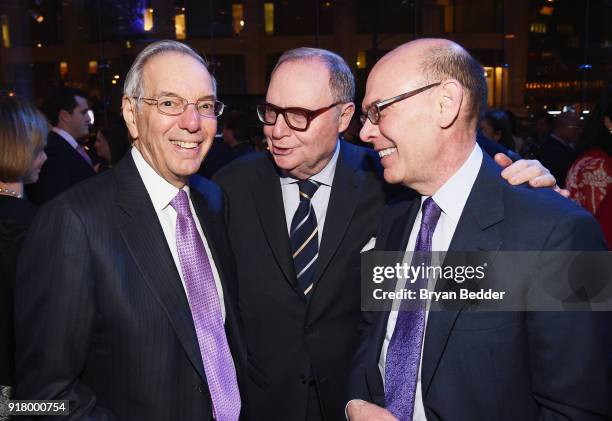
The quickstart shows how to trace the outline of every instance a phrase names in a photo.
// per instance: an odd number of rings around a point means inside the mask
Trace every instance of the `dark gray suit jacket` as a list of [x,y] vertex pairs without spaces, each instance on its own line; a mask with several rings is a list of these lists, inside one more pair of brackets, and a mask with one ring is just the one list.
[[[75,187],[44,206],[33,223],[20,260],[16,293],[17,399],[70,399],[71,419],[122,420],[188,420],[199,421],[212,419],[211,401],[191,313],[181,280],[152,204],[130,153],[116,167]],[[240,380],[242,374],[243,357],[237,317],[234,266],[226,236],[220,188],[208,181],[201,179],[191,196],[223,284],[226,313],[226,332]]]
[[343,418],[345,391],[351,356],[357,343],[360,314],[360,250],[374,234],[379,216],[386,199],[378,157],[374,151],[341,142],[317,263],[314,288],[311,299],[307,303],[298,287],[290,249],[279,177],[269,153],[252,154],[233,162],[218,173],[215,179],[223,188],[227,202],[227,222],[238,271],[239,306],[244,326],[248,356],[247,386],[249,399],[248,416],[255,420],[304,420],[306,416],[309,378],[311,374],[319,390],[323,415],[329,421]]

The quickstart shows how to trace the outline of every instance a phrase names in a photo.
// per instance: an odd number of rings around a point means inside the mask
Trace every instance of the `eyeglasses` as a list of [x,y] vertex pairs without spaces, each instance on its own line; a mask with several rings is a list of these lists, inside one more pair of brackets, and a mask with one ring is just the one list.
[[437,86],[441,84],[441,82],[437,82],[399,95],[385,100],[379,101],[371,105],[368,109],[366,113],[360,116],[360,120],[362,124],[365,124],[367,118],[372,124],[376,125],[379,123],[381,116],[381,112],[386,108],[395,103],[414,96],[431,88]]
[[266,125],[275,125],[279,114],[282,114],[287,125],[292,129],[298,131],[306,131],[313,119],[330,109],[342,103],[343,102],[337,102],[325,107],[315,110],[310,110],[298,107],[282,108],[266,102],[257,106],[257,113],[261,122]]
[[200,116],[211,118],[220,116],[223,113],[225,106],[222,102],[211,99],[204,99],[191,103],[182,97],[171,95],[165,95],[158,98],[145,98],[133,97],[138,100],[141,100],[147,104],[152,105],[155,103],[159,112],[164,115],[173,116],[177,116],[182,114],[186,110],[187,106],[193,104]]

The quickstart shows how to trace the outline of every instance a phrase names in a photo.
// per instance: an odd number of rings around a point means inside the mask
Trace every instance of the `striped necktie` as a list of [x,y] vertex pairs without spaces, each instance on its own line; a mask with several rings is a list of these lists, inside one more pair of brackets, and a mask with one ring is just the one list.
[[313,284],[316,267],[316,262],[318,255],[318,228],[316,216],[312,205],[311,200],[319,186],[319,183],[313,180],[300,180],[298,182],[300,203],[293,217],[290,232],[290,240],[295,269],[297,277],[298,288],[304,293],[306,300],[309,300],[312,294]]

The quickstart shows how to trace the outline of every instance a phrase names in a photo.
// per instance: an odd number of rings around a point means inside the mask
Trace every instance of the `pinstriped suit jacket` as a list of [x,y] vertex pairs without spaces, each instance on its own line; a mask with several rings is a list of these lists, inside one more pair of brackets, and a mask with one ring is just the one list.
[[[16,399],[69,399],[71,414],[67,419],[128,420],[212,420],[211,403],[190,309],[179,275],[152,204],[129,153],[116,167],[75,187],[43,207],[33,223],[19,263],[16,296],[17,384]],[[226,331],[240,380],[242,376],[243,357],[235,304],[234,265],[226,238],[220,189],[210,181],[200,180],[192,193],[192,200],[211,250],[223,284],[226,310]]]

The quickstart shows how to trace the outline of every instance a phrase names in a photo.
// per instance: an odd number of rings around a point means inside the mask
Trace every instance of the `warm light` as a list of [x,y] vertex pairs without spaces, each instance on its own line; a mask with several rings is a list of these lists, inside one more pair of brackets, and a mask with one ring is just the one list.
[[127,40],[125,44],[126,48],[130,49],[132,47],[131,42],[132,41]]
[[68,74],[68,63],[63,61],[61,62],[60,63],[60,76],[62,80],[65,80],[67,78]]
[[506,34],[505,37],[505,39],[513,39],[515,38],[515,34]]
[[154,23],[153,12],[154,12],[152,8],[146,8],[144,12],[144,23],[143,27],[144,31],[150,31],[153,29]]
[[117,74],[113,76],[113,79],[120,79],[120,75]]
[[88,66],[88,73],[91,74],[96,74],[98,71],[98,62],[94,60],[95,61],[89,61]]
[[117,81],[113,79],[112,81],[111,79],[111,83],[114,85],[117,84]]
[[42,46],[42,42],[41,44],[40,42],[35,45],[39,48],[43,47]]
[[365,69],[367,66],[367,60],[365,51],[359,51],[357,55],[357,57],[356,64],[358,69]]
[[554,7],[546,6],[542,6],[540,10],[540,13],[541,15],[550,16],[552,15],[554,11]]
[[233,3],[232,6],[232,27],[234,35],[239,35],[242,31],[244,27],[244,8],[243,4],[239,3]]
[[186,17],[184,13],[180,13],[175,15],[175,35],[177,40],[183,40],[187,38],[186,27]]
[[332,6],[331,5],[331,3],[332,2],[329,1],[325,2],[325,6],[328,7]]
[[37,23],[41,23],[44,22],[45,19],[43,15],[39,14],[37,14],[34,18]]
[[265,24],[264,22],[265,30],[266,35],[272,35],[274,32],[274,3],[266,2],[264,5],[264,16]]
[[9,27],[8,16],[3,14],[0,18],[2,30],[2,39],[3,47],[8,48],[10,48],[11,45],[10,40],[10,32]]
[[534,23],[530,24],[530,32],[535,33],[545,33],[547,32],[547,28],[545,23]]

